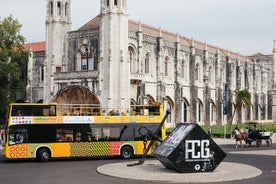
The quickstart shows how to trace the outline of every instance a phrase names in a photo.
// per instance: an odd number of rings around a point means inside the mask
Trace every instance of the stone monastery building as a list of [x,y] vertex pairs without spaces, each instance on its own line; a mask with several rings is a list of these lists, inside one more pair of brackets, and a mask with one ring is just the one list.
[[252,120],[276,119],[276,64],[276,47],[274,42],[273,51],[271,55],[256,54],[251,56],[247,56],[214,46],[132,20],[128,20],[127,0],[101,0],[100,14],[85,24],[77,30],[71,31],[71,0],[47,0],[46,33],[46,42],[42,42],[25,44],[25,48],[31,52],[28,68],[27,100],[31,102],[49,102],[53,101],[64,104],[90,104],[101,105],[105,110],[118,109],[121,113],[130,111],[130,104],[149,104],[160,101],[166,109],[170,109],[172,113],[167,121],[167,127],[173,127],[180,122],[186,122],[197,123],[201,125],[225,124],[233,114],[234,107],[232,103],[234,99],[233,93],[235,89],[248,89],[251,94],[252,107],[243,108],[242,113],[234,117],[234,123]]

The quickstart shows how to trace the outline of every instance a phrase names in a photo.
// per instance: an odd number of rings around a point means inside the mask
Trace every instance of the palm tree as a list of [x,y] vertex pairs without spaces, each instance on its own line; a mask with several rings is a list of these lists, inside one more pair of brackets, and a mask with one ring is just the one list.
[[232,117],[231,123],[230,124],[228,132],[230,130],[232,125],[235,113],[238,112],[238,114],[241,114],[242,108],[243,106],[248,107],[250,107],[252,105],[251,100],[251,96],[250,92],[246,89],[240,90],[241,89],[236,89],[234,92],[235,101],[234,102],[234,111]]

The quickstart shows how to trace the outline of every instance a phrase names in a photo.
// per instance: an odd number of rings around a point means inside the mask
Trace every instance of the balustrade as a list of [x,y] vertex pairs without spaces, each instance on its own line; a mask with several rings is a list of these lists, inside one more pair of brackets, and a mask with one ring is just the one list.
[[66,72],[56,73],[54,76],[55,80],[62,80],[77,79],[81,79],[94,78],[98,78],[99,76],[99,72],[97,71],[75,71],[73,72]]

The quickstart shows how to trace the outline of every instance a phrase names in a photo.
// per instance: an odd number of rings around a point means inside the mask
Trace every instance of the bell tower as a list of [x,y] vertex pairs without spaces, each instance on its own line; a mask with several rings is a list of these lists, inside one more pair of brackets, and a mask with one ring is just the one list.
[[110,108],[114,108],[123,109],[122,111],[129,109],[130,103],[130,64],[128,60],[128,19],[127,4],[127,0],[101,0],[101,9],[100,44],[100,93],[103,105],[110,109]]
[[66,63],[65,62],[65,53],[67,53],[66,40],[68,31],[72,30],[71,29],[71,0],[47,0],[47,4],[46,21],[45,23],[46,27],[46,57],[44,63],[45,71],[44,73],[45,77],[44,88],[44,102],[50,102],[54,94],[54,86],[53,81],[54,73],[64,72]]

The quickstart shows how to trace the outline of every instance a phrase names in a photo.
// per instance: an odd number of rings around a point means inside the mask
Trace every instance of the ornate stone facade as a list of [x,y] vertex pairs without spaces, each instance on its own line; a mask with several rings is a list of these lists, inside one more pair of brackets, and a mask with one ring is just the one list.
[[[117,108],[124,112],[129,109],[130,104],[146,104],[154,102],[162,102],[165,108],[173,111],[167,121],[167,127],[173,127],[180,122],[188,122],[202,124],[223,124],[230,120],[233,112],[233,90],[238,89],[248,89],[252,95],[252,107],[243,109],[241,115],[234,117],[234,123],[238,121],[244,122],[250,120],[271,119],[276,112],[272,107],[273,102],[270,98],[276,97],[275,88],[274,65],[276,53],[275,45],[273,55],[255,55],[248,57],[242,54],[237,53],[160,29],[134,21],[128,19],[127,0],[101,0],[101,13],[76,31],[68,31],[70,24],[70,0],[48,0],[46,25],[47,35],[46,60],[46,68],[44,86],[44,101],[55,101],[58,97],[59,92],[77,86],[82,87],[89,91],[93,96],[94,101],[87,100],[91,103],[97,103],[106,108]],[[80,99],[80,103],[84,103],[83,98],[83,90],[78,90],[77,95]],[[60,8],[61,15],[55,15],[55,7]],[[64,103],[69,102],[70,95],[67,95]],[[50,11],[53,5],[54,11]],[[66,16],[62,12],[68,12]]]

